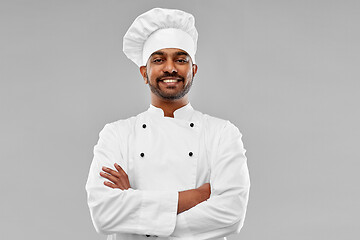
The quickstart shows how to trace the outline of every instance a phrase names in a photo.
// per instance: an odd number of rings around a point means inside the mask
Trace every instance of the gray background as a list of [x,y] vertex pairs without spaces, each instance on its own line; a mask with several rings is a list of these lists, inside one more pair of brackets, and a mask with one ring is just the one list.
[[199,34],[197,61],[199,68],[190,97],[193,107],[205,113],[230,120],[241,129],[247,153],[252,183],[251,193],[246,222],[241,233],[229,239],[318,240],[356,239],[359,235],[360,195],[359,180],[360,155],[359,151],[360,29],[360,3],[356,1],[318,1],[314,0],[284,1],[195,1],[45,0],[1,0],[0,5],[0,89],[1,123],[0,127],[1,191],[0,205],[1,219],[0,239],[103,239],[93,228],[86,202],[85,184],[92,156],[92,150],[105,123],[135,115],[147,109],[149,102],[149,90],[142,80],[137,66],[128,60],[122,52],[122,37],[136,16],[154,7],[177,8],[194,13]]

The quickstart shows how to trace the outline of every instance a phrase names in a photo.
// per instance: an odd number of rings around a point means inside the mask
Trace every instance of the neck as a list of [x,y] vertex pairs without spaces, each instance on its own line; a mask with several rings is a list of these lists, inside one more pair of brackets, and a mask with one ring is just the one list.
[[165,117],[174,117],[174,111],[188,104],[188,99],[187,95],[180,99],[176,100],[168,100],[160,99],[152,94],[151,99],[151,104],[154,106],[162,109]]

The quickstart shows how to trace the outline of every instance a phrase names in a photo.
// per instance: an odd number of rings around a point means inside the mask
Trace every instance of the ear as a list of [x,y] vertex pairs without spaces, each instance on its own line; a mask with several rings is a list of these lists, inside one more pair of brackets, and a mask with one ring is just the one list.
[[140,72],[144,80],[145,84],[148,84],[147,71],[147,70],[146,66],[141,66],[140,68]]
[[192,66],[193,74],[193,78],[196,74],[198,69],[198,66],[195,64],[193,64]]

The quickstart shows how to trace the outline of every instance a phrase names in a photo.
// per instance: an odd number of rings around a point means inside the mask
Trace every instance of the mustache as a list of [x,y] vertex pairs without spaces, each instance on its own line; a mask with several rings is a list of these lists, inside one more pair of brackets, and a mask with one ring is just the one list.
[[165,73],[165,74],[156,78],[157,83],[158,82],[161,81],[162,78],[168,77],[177,78],[181,80],[182,81],[184,81],[184,77],[183,77],[180,75],[176,73]]

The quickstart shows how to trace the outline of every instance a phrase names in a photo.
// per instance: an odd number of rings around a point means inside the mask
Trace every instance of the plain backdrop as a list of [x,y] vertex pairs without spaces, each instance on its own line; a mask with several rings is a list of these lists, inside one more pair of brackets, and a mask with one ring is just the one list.
[[0,136],[1,158],[0,239],[49,239],[53,240],[74,239],[96,240],[106,238],[96,233],[92,225],[86,200],[85,183],[99,132],[106,123],[133,116],[147,109],[150,103],[148,86],[144,84],[137,66],[122,53],[122,37],[136,16],[154,7],[177,8],[191,13],[195,16],[199,37],[197,59],[199,69],[190,94],[190,101],[195,109],[214,116],[230,120],[241,130],[246,149],[252,184],[246,222],[240,234],[229,238],[233,240],[342,240],[359,238],[360,192],[359,182],[360,156],[359,150],[360,96],[360,1],[332,0],[252,0],[153,1],[87,0],[0,0]]

